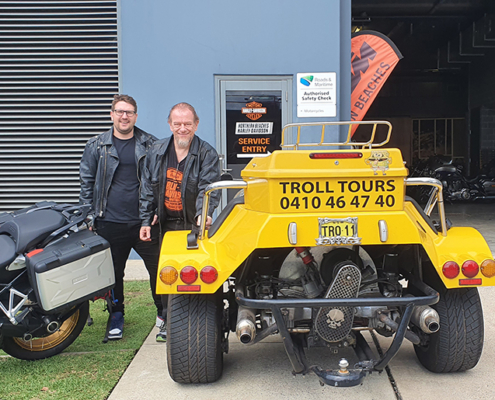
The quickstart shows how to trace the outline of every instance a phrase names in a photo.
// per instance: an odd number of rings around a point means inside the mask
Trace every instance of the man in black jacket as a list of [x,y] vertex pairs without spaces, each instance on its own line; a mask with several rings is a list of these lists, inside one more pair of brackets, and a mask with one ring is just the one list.
[[[142,222],[140,236],[143,241],[151,240],[152,222],[156,211],[159,221],[161,239],[167,231],[178,230],[190,230],[193,225],[199,225],[204,191],[209,184],[220,180],[220,172],[218,155],[215,149],[206,142],[195,136],[199,123],[199,119],[194,108],[190,104],[180,103],[171,108],[169,115],[168,122],[173,135],[166,139],[155,142],[148,153],[145,166],[140,199],[140,214]],[[213,212],[218,205],[220,197],[220,191],[212,192],[207,215],[206,228],[211,225]],[[166,341],[166,325],[164,322],[157,336],[157,341]],[[167,302],[167,296],[162,296],[164,307]]]
[[114,306],[112,312],[108,339],[121,339],[124,321],[124,305],[123,282],[125,265],[132,248],[143,258],[150,277],[150,285],[157,310],[157,325],[161,325],[163,307],[160,296],[156,295],[156,280],[159,251],[158,242],[158,228],[154,229],[150,241],[144,242],[139,239],[141,220],[139,214],[139,191],[141,183],[141,176],[146,156],[151,146],[158,139],[135,126],[137,118],[137,104],[132,97],[125,95],[114,95],[110,115],[114,125],[110,130],[92,138],[87,143],[80,164],[80,181],[81,185],[80,204],[91,204],[96,217],[95,230],[110,243],[115,273],[116,283],[113,292]]

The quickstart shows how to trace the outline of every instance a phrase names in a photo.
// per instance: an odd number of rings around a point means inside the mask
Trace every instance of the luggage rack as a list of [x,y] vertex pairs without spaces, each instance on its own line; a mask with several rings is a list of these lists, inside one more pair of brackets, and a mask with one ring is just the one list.
[[[392,126],[390,122],[386,121],[336,121],[332,122],[322,122],[300,123],[293,123],[285,125],[282,131],[282,136],[281,145],[282,150],[297,150],[301,147],[316,147],[314,146],[329,147],[343,146],[347,145],[351,146],[370,147],[368,148],[380,147],[388,143],[390,139],[392,130]],[[327,126],[348,126],[348,130],[346,140],[343,142],[325,142],[325,131]],[[301,143],[301,127],[321,126],[321,137],[319,142],[307,143]],[[370,139],[366,142],[351,142],[353,127],[355,125],[372,125],[372,130]],[[385,140],[380,143],[373,143],[376,133],[377,127],[380,125],[387,126],[387,136]],[[289,128],[297,128],[297,136],[296,143],[292,144],[286,143],[286,130]]]

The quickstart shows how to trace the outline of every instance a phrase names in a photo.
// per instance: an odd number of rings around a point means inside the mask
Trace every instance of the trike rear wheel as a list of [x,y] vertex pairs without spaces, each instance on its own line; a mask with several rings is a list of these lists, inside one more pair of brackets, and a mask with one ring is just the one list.
[[425,344],[415,345],[415,352],[421,364],[430,371],[439,373],[464,371],[473,368],[478,362],[482,354],[484,332],[482,306],[477,288],[449,289],[442,295],[438,303],[432,306],[438,312],[440,319],[440,328],[437,333],[426,335]]

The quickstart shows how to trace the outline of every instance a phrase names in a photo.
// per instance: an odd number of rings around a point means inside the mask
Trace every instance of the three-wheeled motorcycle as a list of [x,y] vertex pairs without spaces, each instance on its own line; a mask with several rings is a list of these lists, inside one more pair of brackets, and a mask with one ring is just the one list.
[[[227,334],[235,331],[240,342],[246,345],[258,343],[270,335],[280,334],[295,374],[315,373],[323,385],[352,386],[359,384],[369,372],[383,370],[399,349],[404,339],[413,342],[418,361],[432,372],[464,371],[475,367],[481,355],[483,344],[483,316],[478,287],[495,285],[495,262],[486,241],[473,227],[452,227],[445,214],[442,182],[432,178],[410,178],[399,148],[386,148],[393,127],[387,122],[360,122],[370,128],[370,140],[352,143],[352,128],[355,122],[335,122],[291,124],[283,128],[281,149],[266,157],[254,157],[241,173],[242,179],[212,183],[205,192],[203,210],[208,210],[210,193],[223,189],[240,189],[239,193],[222,210],[209,230],[205,229],[206,215],[203,211],[199,232],[177,231],[165,234],[159,264],[157,293],[169,294],[167,359],[170,375],[176,382],[187,383],[213,382],[222,375],[223,356],[228,350]],[[351,365],[345,358],[332,368],[317,366],[307,360],[305,350],[314,347],[328,348],[331,355],[345,348],[354,348],[358,361]],[[393,338],[390,346],[381,356],[374,353],[363,335],[364,331]],[[424,209],[406,195],[406,187],[423,185],[434,189]],[[305,130],[315,131],[315,125],[321,134],[317,140],[304,142]],[[377,126],[385,126],[386,133],[382,142],[376,144]],[[341,141],[325,142],[337,131],[345,138]]]

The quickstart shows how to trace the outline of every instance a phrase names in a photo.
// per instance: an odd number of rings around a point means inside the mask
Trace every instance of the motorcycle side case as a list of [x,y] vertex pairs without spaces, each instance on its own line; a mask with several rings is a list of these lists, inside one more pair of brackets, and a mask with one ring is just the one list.
[[26,257],[26,262],[29,278],[36,295],[39,304],[45,312],[54,312],[63,307],[67,307],[104,294],[115,285],[115,277],[109,243],[103,238],[88,230],[82,230],[45,247],[42,252]]

